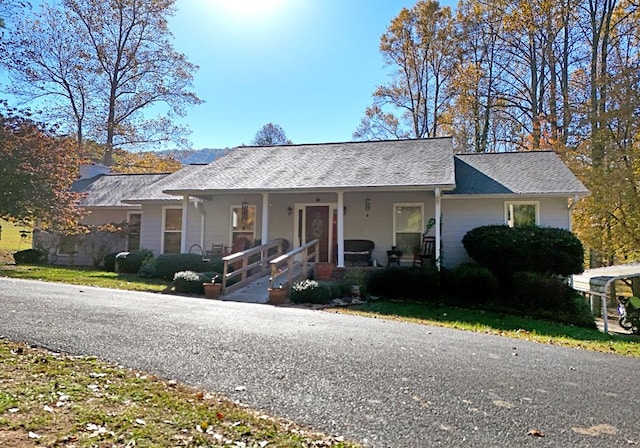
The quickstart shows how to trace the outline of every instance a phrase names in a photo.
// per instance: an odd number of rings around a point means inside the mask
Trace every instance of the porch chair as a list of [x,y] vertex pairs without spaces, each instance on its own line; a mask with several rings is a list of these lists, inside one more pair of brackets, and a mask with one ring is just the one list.
[[413,266],[424,266],[431,265],[435,264],[435,236],[428,236],[423,234],[422,239],[421,248],[414,253]]

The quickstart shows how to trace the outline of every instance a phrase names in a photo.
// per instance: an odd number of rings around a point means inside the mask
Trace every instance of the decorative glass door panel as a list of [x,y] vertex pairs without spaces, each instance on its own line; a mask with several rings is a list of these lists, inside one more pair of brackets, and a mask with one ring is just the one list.
[[324,262],[329,262],[329,246],[330,236],[329,227],[331,223],[330,219],[329,206],[307,206],[305,212],[305,239],[307,243],[318,238],[319,242],[319,261]]

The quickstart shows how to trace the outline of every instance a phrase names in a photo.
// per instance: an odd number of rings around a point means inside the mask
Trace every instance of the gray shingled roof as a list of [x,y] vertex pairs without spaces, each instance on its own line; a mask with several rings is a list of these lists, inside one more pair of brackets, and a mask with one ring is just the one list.
[[87,178],[76,181],[72,184],[72,191],[86,194],[79,204],[84,207],[131,207],[131,205],[122,203],[122,200],[129,198],[133,195],[140,189],[156,182],[168,174],[103,174],[91,178]]
[[239,147],[208,165],[183,177],[165,190],[174,193],[194,193],[210,191],[259,191],[351,188],[374,187],[454,187],[453,151],[451,138],[435,138],[433,139],[361,142],[277,146],[267,147]]
[[137,203],[145,201],[162,201],[171,200],[173,201],[181,199],[179,197],[172,195],[165,194],[163,191],[174,188],[175,184],[182,182],[182,179],[191,175],[207,166],[206,164],[193,164],[184,167],[177,171],[166,176],[154,183],[143,186],[126,198],[126,203]]
[[505,194],[558,194],[585,195],[589,193],[585,187],[553,151],[531,151],[524,152],[489,153],[475,154],[457,154],[455,158],[456,188],[451,194],[482,194],[486,195]]

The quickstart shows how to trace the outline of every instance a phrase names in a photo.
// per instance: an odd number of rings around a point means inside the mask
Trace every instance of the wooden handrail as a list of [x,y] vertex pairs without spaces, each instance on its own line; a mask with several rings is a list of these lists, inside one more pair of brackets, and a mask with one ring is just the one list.
[[[308,278],[308,273],[310,259],[313,263],[317,262],[319,253],[319,240],[316,239],[301,246],[270,261],[271,270],[270,285],[270,289],[275,286],[276,279],[281,276],[287,274],[287,279],[286,284],[288,289],[293,283],[293,281],[300,277]],[[294,271],[299,267],[301,268],[299,273],[294,276]],[[309,253],[309,249],[313,247],[313,252]],[[297,261],[295,259],[300,253],[301,255]]]
[[[269,262],[282,254],[284,240],[280,239],[276,239],[267,243],[239,252],[228,255],[222,258],[224,265],[222,279],[222,294],[238,289],[254,280],[267,274],[269,270]],[[237,277],[241,277],[239,281],[231,286],[227,287],[227,280]],[[229,264],[241,263],[241,267],[235,269],[229,273]],[[251,256],[259,255],[258,261],[248,262]],[[270,249],[277,248],[276,252],[271,255],[267,255]],[[256,268],[260,268],[253,273],[249,273]]]

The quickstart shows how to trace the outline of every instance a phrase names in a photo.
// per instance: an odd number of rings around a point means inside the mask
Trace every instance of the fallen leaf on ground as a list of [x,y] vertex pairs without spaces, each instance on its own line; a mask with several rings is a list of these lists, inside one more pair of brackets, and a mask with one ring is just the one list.
[[536,437],[545,437],[545,435],[542,431],[535,429],[530,429],[527,434]]

